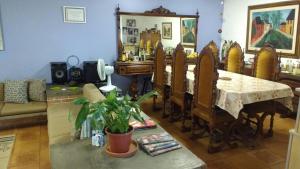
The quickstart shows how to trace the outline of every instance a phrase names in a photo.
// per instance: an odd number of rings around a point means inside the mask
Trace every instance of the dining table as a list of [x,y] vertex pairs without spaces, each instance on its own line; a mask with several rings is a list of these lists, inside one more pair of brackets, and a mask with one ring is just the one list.
[[[244,105],[266,101],[273,100],[278,102],[289,109],[293,111],[292,100],[294,95],[292,89],[288,85],[272,81],[262,79],[245,75],[222,70],[218,70],[219,78],[217,82],[218,95],[216,101],[215,105],[222,109],[226,111],[235,118],[238,119],[240,113],[244,106]],[[188,70],[186,74],[186,83],[187,93],[193,95],[194,91],[194,83],[195,79],[194,73],[195,65],[188,65]],[[165,70],[166,74],[166,85],[171,87],[171,77],[172,69],[170,65],[167,65]]]

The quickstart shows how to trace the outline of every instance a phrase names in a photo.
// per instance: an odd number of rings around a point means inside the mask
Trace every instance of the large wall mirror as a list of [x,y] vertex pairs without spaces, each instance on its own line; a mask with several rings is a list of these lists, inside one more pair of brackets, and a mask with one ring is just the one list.
[[164,8],[161,5],[160,7],[143,13],[121,12],[119,8],[117,8],[117,23],[119,44],[118,45],[119,60],[125,60],[121,56],[127,55],[137,57],[139,57],[139,60],[145,60],[150,59],[153,55],[154,50],[158,43],[161,42],[167,55],[171,55],[177,44],[181,43],[184,47],[187,53],[196,51],[197,42],[198,22],[199,17],[198,12],[194,15],[177,15],[176,13]]

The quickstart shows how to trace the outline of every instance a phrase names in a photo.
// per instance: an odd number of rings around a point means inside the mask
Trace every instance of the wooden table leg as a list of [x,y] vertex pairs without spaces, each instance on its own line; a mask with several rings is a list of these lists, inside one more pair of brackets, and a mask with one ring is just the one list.
[[137,100],[138,94],[138,76],[136,75],[134,75],[130,86],[130,95],[131,93],[132,100]]

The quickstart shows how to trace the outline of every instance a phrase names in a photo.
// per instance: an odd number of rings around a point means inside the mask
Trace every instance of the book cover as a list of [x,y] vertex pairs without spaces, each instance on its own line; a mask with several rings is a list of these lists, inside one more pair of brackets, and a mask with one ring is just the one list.
[[135,120],[135,121],[130,122],[130,124],[135,130],[139,130],[144,129],[154,128],[156,127],[156,123],[152,120],[151,119],[147,119],[146,121],[145,119],[145,123],[141,123],[141,122]]
[[177,142],[173,141],[169,141],[169,142],[158,143],[145,145],[143,146],[145,150],[149,153],[155,152],[156,151],[165,149],[179,145]]
[[167,142],[170,141],[174,141],[174,140],[168,133],[164,132],[159,134],[154,134],[146,136],[144,136],[142,137],[137,139],[138,143],[142,145],[152,144],[157,143]]
[[177,145],[177,146],[170,147],[165,149],[158,150],[150,153],[151,156],[155,156],[169,152],[175,150],[182,148],[181,145]]

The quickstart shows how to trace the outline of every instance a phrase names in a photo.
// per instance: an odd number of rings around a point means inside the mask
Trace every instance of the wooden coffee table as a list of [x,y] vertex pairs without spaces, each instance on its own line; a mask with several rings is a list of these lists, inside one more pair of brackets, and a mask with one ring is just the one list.
[[[206,169],[207,167],[205,163],[200,159],[196,156],[184,146],[180,149],[176,150],[163,154],[153,157],[145,153],[143,150],[139,149],[137,153],[133,157],[127,158],[116,158],[108,156],[105,152],[104,148],[93,147],[91,144],[91,138],[86,140],[79,140],[72,142],[64,144],[55,144],[50,147],[50,154],[52,169]],[[133,135],[134,139],[138,138],[142,136],[163,132],[166,131],[159,126],[157,128],[145,130],[135,131]]]

